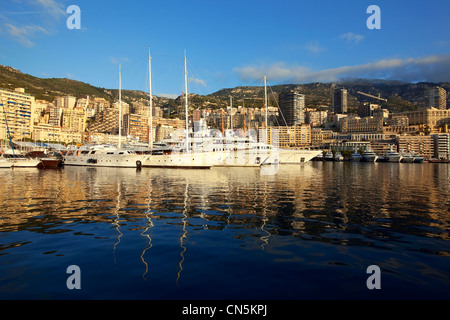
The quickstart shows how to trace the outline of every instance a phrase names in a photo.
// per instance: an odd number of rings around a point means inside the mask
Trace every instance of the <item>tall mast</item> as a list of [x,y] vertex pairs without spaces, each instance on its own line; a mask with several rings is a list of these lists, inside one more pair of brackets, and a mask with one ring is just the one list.
[[186,151],[189,150],[189,139],[188,120],[188,97],[187,78],[187,74],[188,76],[187,69],[186,52],[185,50],[184,63],[185,83],[185,117],[186,125],[185,123],[186,129]]
[[232,96],[230,96],[230,126],[232,131],[233,129],[233,123],[232,108],[233,108],[232,103]]
[[267,93],[266,80],[266,76],[264,76],[264,80],[265,96],[265,137],[266,141],[264,142],[268,143],[268,108]]
[[150,107],[149,114],[149,149],[152,150],[153,148],[153,126],[152,128],[153,120],[152,94],[151,75],[151,65],[150,46],[149,48],[148,61],[149,67],[148,65],[149,71],[149,109]]
[[118,147],[120,150],[121,146],[121,135],[122,117],[121,100],[121,65],[119,65],[119,138]]

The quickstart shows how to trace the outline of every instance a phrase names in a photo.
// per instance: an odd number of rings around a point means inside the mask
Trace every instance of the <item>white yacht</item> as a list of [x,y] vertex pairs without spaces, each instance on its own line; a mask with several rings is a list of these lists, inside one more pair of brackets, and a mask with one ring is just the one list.
[[295,149],[284,149],[280,148],[279,150],[278,148],[279,158],[279,163],[282,164],[297,164],[305,162],[307,162],[318,156],[323,155],[322,151],[320,150]]
[[399,154],[402,156],[401,162],[406,163],[410,163],[414,162],[414,158],[412,153],[410,152],[405,152],[402,150],[403,151]]
[[20,167],[36,167],[41,163],[41,159],[35,159],[27,157],[21,152],[18,150],[8,149],[3,153],[2,157],[4,161],[2,162],[9,162],[13,168]]
[[362,155],[362,160],[365,162],[376,162],[378,158],[378,155],[369,149],[365,151],[364,152]]
[[399,153],[393,150],[393,147],[391,146],[390,150],[386,152],[385,157],[386,158],[388,162],[395,162],[397,163],[401,161],[402,159],[402,155]]
[[[214,130],[201,130],[194,133],[194,137],[189,137],[189,151],[193,157],[188,161],[185,151],[185,139],[172,138],[163,140],[154,144],[154,148],[152,154],[153,159],[148,159],[154,161],[153,166],[162,165],[166,163],[173,163],[174,166],[182,166],[189,167],[189,162],[194,167],[203,166],[252,167],[258,167],[264,164],[278,163],[277,153],[277,149],[269,145],[253,141],[251,138],[241,138],[234,135],[229,131],[223,135],[219,132]],[[148,166],[150,162],[146,162],[143,166]]]
[[340,151],[336,151],[334,156],[334,160],[337,161],[343,161],[344,159],[344,157],[343,157],[341,152]]
[[0,159],[0,168],[11,168],[13,164],[12,161],[8,161],[7,159],[1,158]]
[[328,150],[325,155],[324,158],[325,161],[332,161],[334,159],[333,154],[331,150]]
[[352,161],[357,162],[363,161],[362,160],[363,158],[361,154],[355,150],[354,154],[353,152],[351,156]]
[[324,151],[320,150],[319,149],[320,153],[317,153],[319,154],[312,159],[312,160],[317,161],[323,161],[324,159],[323,152]]
[[131,150],[119,149],[114,146],[106,144],[101,145],[84,145],[74,150],[70,150],[64,157],[64,165],[75,166],[107,167],[118,167],[141,168],[145,157],[137,154]]
[[[184,74],[185,90],[184,94],[185,98],[185,107],[186,123],[183,137],[165,145],[158,145],[153,143],[153,130],[152,99],[151,64],[150,48],[149,51],[148,57],[149,93],[149,107],[150,113],[149,142],[149,146],[147,154],[143,163],[143,167],[161,167],[184,168],[203,168],[208,169],[220,161],[220,155],[215,152],[205,152],[194,147],[193,143],[195,143],[189,133],[188,116],[188,110],[187,65],[186,54],[184,58]],[[204,141],[201,142],[203,146]]]
[[414,164],[415,163],[420,163],[424,162],[425,158],[413,152],[411,152]]

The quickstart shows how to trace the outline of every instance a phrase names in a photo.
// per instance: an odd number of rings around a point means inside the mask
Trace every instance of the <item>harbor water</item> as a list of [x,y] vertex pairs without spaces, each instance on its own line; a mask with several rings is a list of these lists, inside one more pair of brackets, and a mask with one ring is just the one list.
[[[207,170],[142,168],[143,169],[68,167],[57,169],[0,169],[0,299],[251,299],[279,300],[328,299],[450,299],[450,164],[310,162],[301,165],[284,165],[268,168],[212,168]],[[80,288],[70,288],[71,277],[75,274],[69,266],[77,266],[75,282]],[[375,275],[380,288],[369,288],[370,278]],[[377,274],[368,271],[369,266],[378,266]]]

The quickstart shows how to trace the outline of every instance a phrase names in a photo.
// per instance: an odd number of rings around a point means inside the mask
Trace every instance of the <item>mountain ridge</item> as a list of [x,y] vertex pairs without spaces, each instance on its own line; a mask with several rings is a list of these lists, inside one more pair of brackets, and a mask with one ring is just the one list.
[[[397,80],[369,79],[347,79],[331,83],[316,82],[304,84],[284,84],[272,85],[268,88],[269,102],[272,106],[277,104],[277,95],[284,90],[294,90],[305,95],[306,107],[319,109],[332,104],[332,91],[334,87],[346,88],[348,92],[349,111],[356,111],[361,102],[371,101],[376,103],[380,101],[358,94],[359,91],[387,99],[382,105],[393,112],[397,112],[427,107],[428,101],[427,90],[433,86],[442,86],[447,92],[447,104],[449,105],[448,93],[450,89],[450,83],[446,82],[435,83],[427,82],[410,83]],[[88,96],[103,98],[111,102],[118,99],[118,90],[98,87],[76,80],[64,78],[41,78],[26,74],[12,67],[0,65],[0,88],[13,89],[18,87],[25,88],[26,92],[40,99],[52,102],[56,96],[65,95],[72,95],[78,98]],[[261,107],[263,103],[264,90],[263,86],[238,86],[233,88],[224,88],[207,95],[190,94],[191,107],[200,108],[206,105],[213,108],[222,108],[228,105],[232,95],[234,106],[245,104],[247,106]],[[130,103],[134,101],[148,101],[148,93],[140,90],[122,90],[122,99],[126,102]],[[180,97],[175,99],[154,96],[154,105],[161,107],[176,107],[182,103]]]

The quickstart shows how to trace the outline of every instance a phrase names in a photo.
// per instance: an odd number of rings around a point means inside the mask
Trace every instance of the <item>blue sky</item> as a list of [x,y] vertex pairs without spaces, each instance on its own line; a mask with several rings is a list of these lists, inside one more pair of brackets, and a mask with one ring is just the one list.
[[[126,1],[101,0],[2,0],[0,15],[0,64],[7,65],[38,77],[65,77],[106,88],[117,88],[119,63],[122,67],[122,88],[148,91],[147,56],[150,45],[152,58],[152,86],[154,95],[179,95],[184,88],[183,59],[185,49],[187,54],[189,78],[189,92],[208,94],[226,88],[244,85],[262,85],[262,76],[266,75],[270,85],[285,83],[334,82],[344,78],[360,77],[392,79],[408,81],[450,81],[450,1],[444,0],[420,1],[340,0],[305,1],[301,0],[177,1],[173,0],[157,1],[130,0]],[[71,5],[77,5],[81,10],[81,30],[69,30],[65,22],[71,15],[65,11]],[[381,11],[381,29],[367,29],[366,21],[372,15],[365,12],[370,5],[377,5]]]

